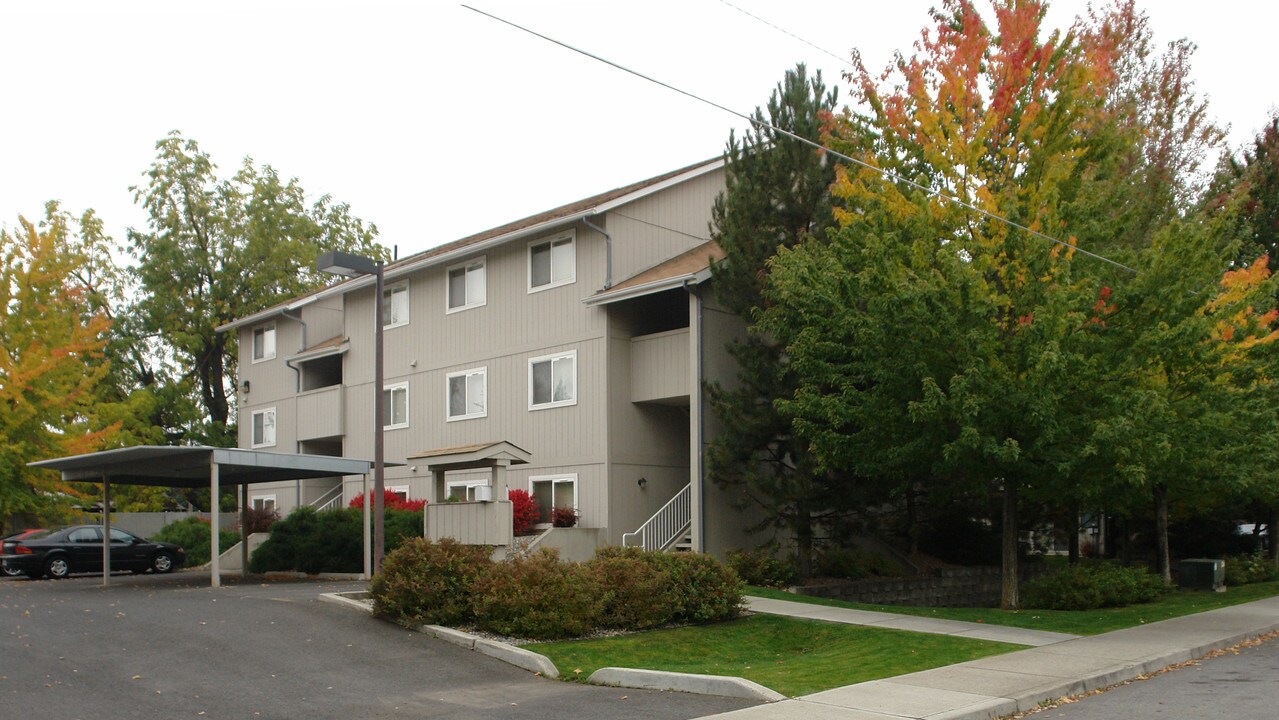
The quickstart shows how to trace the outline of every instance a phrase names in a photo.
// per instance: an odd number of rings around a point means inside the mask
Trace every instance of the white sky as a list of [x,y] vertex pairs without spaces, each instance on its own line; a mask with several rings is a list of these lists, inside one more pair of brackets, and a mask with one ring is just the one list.
[[[6,0],[0,6],[0,99],[0,224],[11,226],[19,214],[36,219],[49,198],[75,213],[93,206],[117,240],[146,221],[128,189],[150,164],[156,140],[174,128],[197,140],[228,176],[246,155],[294,177],[314,196],[325,193],[350,204],[355,215],[378,224],[383,245],[397,245],[402,256],[602,191],[718,155],[737,119],[447,2],[305,0],[188,2]],[[743,112],[763,103],[784,72],[800,60],[822,70],[828,84],[840,84],[840,62],[716,0],[570,1],[469,0],[473,5]],[[1233,147],[1248,140],[1279,101],[1279,84],[1267,78],[1274,61],[1273,29],[1279,25],[1279,3],[1242,0],[1145,0],[1159,43],[1186,36],[1199,45],[1194,74],[1219,121],[1230,124]],[[732,0],[736,4],[841,57],[857,46],[873,71],[888,63],[892,49],[909,50],[937,0]],[[1086,4],[1079,0],[1059,0],[1050,8],[1049,25],[1065,26]]]

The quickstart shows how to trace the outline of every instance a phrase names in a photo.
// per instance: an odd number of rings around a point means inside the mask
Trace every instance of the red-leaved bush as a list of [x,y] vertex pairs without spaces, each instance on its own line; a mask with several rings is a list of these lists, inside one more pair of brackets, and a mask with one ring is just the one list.
[[510,489],[507,494],[513,505],[513,532],[515,536],[527,535],[533,531],[533,526],[539,522],[540,512],[530,492],[518,489]]
[[570,528],[576,526],[578,519],[578,511],[572,507],[556,507],[552,509],[552,526],[558,528]]
[[[403,499],[396,493],[388,489],[384,489],[384,508],[391,510],[405,510],[417,512],[422,512],[428,501],[424,499]],[[349,507],[356,508],[363,508],[364,504],[364,495],[362,494],[353,498],[349,504]]]

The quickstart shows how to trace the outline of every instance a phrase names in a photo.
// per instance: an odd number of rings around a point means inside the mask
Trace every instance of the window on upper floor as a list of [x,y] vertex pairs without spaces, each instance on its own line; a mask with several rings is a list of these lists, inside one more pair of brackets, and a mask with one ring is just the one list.
[[255,363],[273,359],[276,355],[276,325],[272,323],[254,328],[252,343],[252,362]]
[[276,446],[276,409],[272,407],[252,412],[251,445],[254,448]]
[[383,318],[384,328],[391,328],[406,325],[409,321],[409,284],[407,280],[384,287],[383,292]]
[[409,423],[408,406],[408,383],[386,386],[383,391],[383,423],[384,429],[396,429],[408,427]]
[[535,241],[529,244],[529,293],[574,282],[576,268],[574,235],[567,234]]
[[447,420],[451,421],[487,417],[487,390],[486,383],[487,367],[483,367],[447,374]]
[[533,358],[529,360],[529,410],[542,409],[576,404],[576,351]]
[[447,312],[454,312],[482,306],[486,304],[486,257],[479,257],[458,265],[447,268]]

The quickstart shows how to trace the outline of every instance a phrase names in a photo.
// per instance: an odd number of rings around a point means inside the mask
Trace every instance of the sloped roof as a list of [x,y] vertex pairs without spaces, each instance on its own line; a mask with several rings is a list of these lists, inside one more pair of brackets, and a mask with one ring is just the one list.
[[724,259],[725,253],[715,241],[709,241],[629,277],[606,290],[601,290],[582,302],[590,305],[603,304],[654,293],[680,286],[687,282],[696,284],[705,280],[712,263]]
[[[423,267],[440,263],[470,249],[520,238],[534,231],[602,212],[610,208],[637,199],[647,193],[681,181],[686,174],[695,176],[722,166],[722,157],[701,162],[579,200],[462,238],[398,260],[387,265],[383,272],[388,279]],[[258,322],[287,310],[295,309],[320,298],[366,286],[372,282],[368,276],[350,279],[304,294],[218,327],[219,333]]]

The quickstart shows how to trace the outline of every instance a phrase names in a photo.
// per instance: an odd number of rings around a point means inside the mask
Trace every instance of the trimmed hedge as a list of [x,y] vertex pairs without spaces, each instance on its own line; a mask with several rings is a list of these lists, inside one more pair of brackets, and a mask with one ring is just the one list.
[[1050,575],[1037,578],[1026,583],[1023,589],[1023,603],[1025,607],[1054,610],[1087,610],[1108,607],[1119,607],[1153,601],[1168,591],[1161,578],[1142,567],[1128,567],[1108,562],[1088,562],[1066,567]]
[[[161,530],[149,539],[155,541],[176,544],[184,549],[186,567],[195,567],[211,562],[211,522],[198,517],[189,517],[164,526]],[[232,530],[219,530],[219,541],[221,550],[225,551],[240,541],[240,534]]]
[[[362,510],[354,508],[337,508],[318,512],[312,507],[300,507],[271,526],[271,536],[254,552],[250,561],[250,572],[297,571],[312,574],[324,572],[357,573],[362,572],[363,525]],[[388,554],[407,539],[423,536],[423,520],[421,512],[386,510],[384,518],[385,548]]]
[[595,628],[600,614],[600,603],[596,586],[581,564],[560,562],[557,551],[542,549],[526,557],[517,557],[503,563],[491,565],[475,582],[473,603],[476,622],[481,629],[504,635],[536,639],[557,639],[584,635]]
[[492,565],[487,548],[460,544],[449,538],[434,543],[424,538],[411,538],[385,556],[381,572],[374,577],[369,588],[374,601],[374,614],[392,618],[402,623],[452,625],[470,622],[474,618],[471,597],[475,581]]
[[[642,630],[674,622],[703,622],[731,619],[744,610],[743,584],[735,571],[706,555],[690,553],[663,553],[613,547],[601,549],[589,563],[564,563],[552,549],[494,564],[486,560],[487,549],[475,549],[472,560],[460,550],[416,540],[389,554],[370,589],[376,614],[407,624],[427,622],[460,624],[471,624],[495,633],[532,639],[578,637],[603,628]],[[469,613],[462,608],[461,598],[470,595]]]

